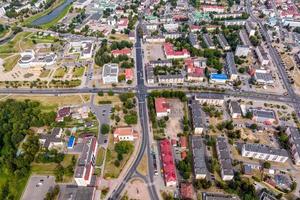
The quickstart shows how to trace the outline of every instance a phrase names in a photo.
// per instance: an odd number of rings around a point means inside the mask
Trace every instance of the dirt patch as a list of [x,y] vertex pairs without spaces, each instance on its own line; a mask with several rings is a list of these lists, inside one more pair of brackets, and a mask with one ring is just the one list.
[[142,180],[138,179],[135,179],[127,183],[126,190],[126,194],[128,197],[128,199],[142,200],[146,200],[150,199],[148,192],[147,185]]
[[166,131],[166,135],[171,138],[177,138],[177,134],[183,132],[182,122],[184,114],[184,106],[182,102],[178,99],[169,99],[167,100],[170,106],[171,112],[169,116],[169,120],[167,122]]

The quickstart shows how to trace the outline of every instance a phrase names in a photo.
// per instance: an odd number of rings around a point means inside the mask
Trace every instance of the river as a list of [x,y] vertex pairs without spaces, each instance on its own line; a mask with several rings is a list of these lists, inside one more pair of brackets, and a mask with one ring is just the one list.
[[58,17],[61,12],[74,1],[72,0],[65,0],[65,2],[59,6],[57,7],[56,8],[46,15],[42,16],[39,18],[33,21],[32,24],[33,25],[37,26],[45,24],[50,22],[56,18],[57,17]]

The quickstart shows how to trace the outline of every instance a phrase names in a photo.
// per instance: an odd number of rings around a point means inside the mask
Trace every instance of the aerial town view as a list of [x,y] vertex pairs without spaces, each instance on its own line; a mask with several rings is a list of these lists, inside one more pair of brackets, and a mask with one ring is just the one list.
[[0,0],[0,200],[300,200],[300,0]]

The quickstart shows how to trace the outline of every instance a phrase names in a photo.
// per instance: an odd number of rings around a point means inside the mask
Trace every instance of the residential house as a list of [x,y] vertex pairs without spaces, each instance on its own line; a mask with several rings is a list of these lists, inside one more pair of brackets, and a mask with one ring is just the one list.
[[129,22],[127,18],[122,18],[118,21],[117,25],[117,29],[116,30],[120,32],[125,30],[126,28],[127,30],[128,24]]
[[204,72],[206,65],[206,59],[201,59],[189,58],[185,60],[185,64],[187,73],[187,80],[193,82],[201,82],[204,80],[205,74],[204,76]]
[[262,160],[275,162],[279,162],[284,163],[288,158],[288,153],[283,149],[276,148],[269,146],[261,144],[255,143],[253,144],[247,143],[243,145],[241,154],[242,154],[243,157],[255,158],[256,159]]
[[245,25],[247,31],[249,35],[249,37],[254,36],[256,31],[256,29],[254,25],[251,21],[247,21]]
[[255,70],[255,72],[253,76],[254,80],[258,83],[256,84],[263,85],[272,85],[274,84],[273,75],[272,77],[272,72],[270,72],[266,70]]
[[112,50],[111,52],[114,57],[116,57],[120,55],[128,55],[126,56],[130,57],[132,53],[132,50],[129,48],[125,48],[120,50],[118,49]]
[[225,20],[224,23],[225,26],[244,26],[246,24],[246,20],[238,19],[235,19],[231,20]]
[[128,68],[126,69],[125,70],[125,80],[126,82],[131,81],[133,80],[134,76],[134,72],[132,68]]
[[153,67],[152,67],[148,65],[146,68],[146,73],[147,83],[150,84],[154,84],[155,82],[154,70]]
[[204,144],[201,136],[192,135],[190,136],[191,144],[191,148],[193,159],[193,170],[195,178],[196,179],[202,179],[206,178],[208,172],[205,159],[205,146]]
[[170,141],[168,139],[164,139],[159,142],[160,146],[161,157],[163,174],[164,180],[167,187],[176,187],[177,183],[176,171],[176,167],[174,161],[173,153]]
[[171,111],[170,106],[166,99],[164,98],[155,98],[155,104],[156,116],[159,117],[164,117],[169,115]]
[[193,33],[189,33],[189,41],[190,43],[193,47],[198,49],[199,48],[200,48],[197,37],[197,35]]
[[211,193],[203,192],[202,195],[202,200],[236,200],[240,199],[238,197],[226,194],[218,193]]
[[158,66],[162,67],[166,66],[167,67],[171,67],[172,65],[172,61],[170,60],[157,60],[155,61],[150,61],[149,64],[153,67],[157,67]]
[[114,141],[114,143],[116,143],[120,141],[132,141],[130,142],[137,140],[139,136],[137,131],[136,131],[131,127],[119,127],[115,129],[113,133]]
[[233,179],[234,175],[234,174],[230,152],[228,145],[227,140],[225,137],[219,136],[216,140],[216,147],[218,158],[220,164],[221,172],[221,177],[223,181],[229,181]]
[[240,29],[239,36],[243,45],[251,46],[252,44],[247,33],[245,29],[242,29],[241,31]]
[[193,187],[192,183],[181,183],[180,186],[180,193],[181,199],[187,200],[191,200],[195,198],[194,188]]
[[78,186],[87,186],[91,183],[93,172],[94,174],[94,168],[96,160],[96,157],[98,145],[97,138],[93,136],[92,137],[88,137],[84,138],[84,145],[79,159],[77,165],[74,176],[75,182],[76,182]]
[[201,5],[201,10],[204,12],[211,12],[220,13],[224,13],[225,9],[225,8],[224,6],[214,5],[207,5],[203,4],[205,5]]
[[60,108],[57,112],[56,122],[57,120],[57,122],[61,122],[64,121],[64,117],[67,117],[71,115],[71,108],[69,107],[62,107],[64,108]]

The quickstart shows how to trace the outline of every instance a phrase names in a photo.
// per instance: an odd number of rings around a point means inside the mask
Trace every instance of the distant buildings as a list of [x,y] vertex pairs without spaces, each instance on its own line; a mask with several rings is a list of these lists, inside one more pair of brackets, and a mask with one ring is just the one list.
[[220,164],[221,170],[221,177],[223,181],[228,181],[233,179],[234,175],[234,174],[230,152],[226,138],[224,137],[219,136],[216,140],[216,146],[218,158]]
[[225,8],[224,6],[214,5],[207,5],[203,4],[205,5],[201,5],[201,10],[204,12],[211,12],[220,13],[224,13],[225,9]]
[[164,139],[159,142],[160,146],[161,156],[162,165],[164,180],[167,187],[176,187],[177,183],[176,171],[176,167],[174,161],[172,149],[170,141],[168,139]]
[[182,59],[190,57],[190,54],[187,49],[183,49],[180,51],[176,51],[171,43],[165,43],[164,45],[164,49],[165,55],[167,59]]
[[91,182],[95,164],[98,145],[96,137],[88,137],[84,138],[84,146],[79,159],[78,162],[75,172],[75,174],[74,178],[78,186],[88,186]]
[[199,103],[195,100],[191,100],[190,108],[191,112],[192,124],[194,132],[194,134],[202,134],[205,128],[206,119],[205,114],[202,109]]
[[244,157],[248,157],[263,160],[268,161],[279,162],[283,163],[288,159],[288,155],[286,151],[282,149],[280,149],[274,148],[266,145],[260,144],[255,144],[257,143],[253,144],[244,144],[242,148],[242,156]]
[[119,71],[118,64],[112,63],[108,63],[110,64],[106,64],[103,66],[102,75],[103,83],[106,84],[118,83],[118,77]]
[[193,135],[190,137],[191,141],[191,147],[193,158],[193,170],[195,178],[196,179],[202,179],[206,178],[208,172],[207,170],[205,158],[205,146],[202,140],[202,138],[201,136],[197,136]]
[[120,141],[131,141],[131,142],[136,140],[137,138],[138,140],[138,132],[136,131],[131,127],[119,127],[115,129],[113,133],[114,141],[114,143],[116,143]]
[[171,111],[170,108],[169,104],[166,100],[165,98],[155,98],[155,104],[156,116],[159,117],[163,117],[168,116]]

